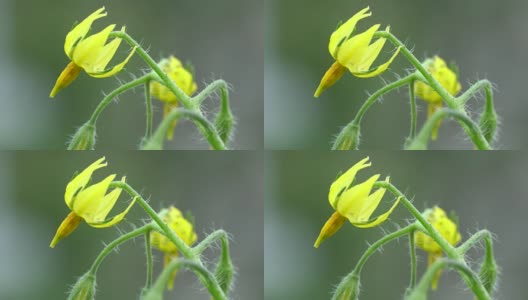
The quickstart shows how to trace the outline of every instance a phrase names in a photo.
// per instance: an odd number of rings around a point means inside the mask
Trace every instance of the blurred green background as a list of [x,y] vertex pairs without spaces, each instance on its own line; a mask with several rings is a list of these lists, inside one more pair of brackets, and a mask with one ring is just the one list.
[[[377,227],[369,229],[359,229],[346,222],[338,232],[327,240],[316,250],[313,245],[323,225],[333,211],[327,199],[329,187],[340,171],[344,171],[366,156],[370,156],[372,166],[358,173],[358,180],[365,180],[372,175],[391,176],[391,182],[414,201],[414,205],[421,210],[438,204],[448,212],[453,211],[459,216],[460,225],[459,229],[464,240],[479,229],[488,229],[497,235],[494,245],[497,262],[502,269],[496,299],[526,299],[522,289],[528,269],[528,242],[523,237],[527,226],[526,213],[528,209],[525,170],[528,166],[528,156],[521,153],[504,151],[492,153],[444,152],[413,153],[401,152],[374,152],[334,153],[289,151],[283,152],[267,153],[265,168],[265,295],[267,300],[298,299],[329,299],[334,288],[343,276],[350,272],[369,244],[374,242],[383,236],[383,231],[392,232],[398,227],[406,225],[411,218],[410,214],[402,205],[398,206],[388,221]],[[361,277],[361,299],[401,299],[409,282],[409,266],[408,239],[402,238],[397,242],[392,242],[371,257],[364,267]],[[443,273],[437,291],[430,293],[429,299],[473,299],[456,272]],[[417,250],[419,257],[419,279],[425,269],[427,257],[423,251]],[[473,264],[479,263],[484,248],[479,246],[477,251],[471,251],[469,255]],[[378,211],[389,207],[394,198],[387,193]]]
[[[383,86],[383,80],[394,81],[398,76],[405,75],[412,66],[401,54],[397,57],[390,70],[384,73],[381,78],[361,79],[346,73],[335,85],[324,92],[319,99],[312,98],[320,80],[333,61],[327,49],[329,38],[339,21],[345,21],[364,7],[370,6],[373,15],[359,23],[360,30],[379,23],[384,27],[390,25],[393,33],[409,47],[420,60],[436,55],[443,57],[447,62],[454,61],[460,66],[460,80],[464,91],[473,82],[486,78],[496,84],[495,99],[497,111],[502,121],[497,147],[503,149],[519,149],[528,145],[523,129],[528,124],[526,114],[528,107],[522,79],[526,74],[525,55],[528,51],[528,39],[525,33],[528,28],[528,20],[525,13],[528,8],[528,1],[514,1],[472,0],[466,1],[407,0],[392,2],[377,0],[338,0],[334,1],[298,0],[271,0],[266,7],[265,22],[266,26],[265,39],[265,144],[267,149],[329,149],[332,141],[342,127],[352,120],[360,106],[367,99],[367,93],[373,93]],[[378,103],[371,107],[362,122],[362,137],[361,149],[401,149],[409,130],[409,109],[407,87],[384,96],[383,106]],[[438,140],[429,145],[433,149],[472,149],[471,145],[456,122],[445,122],[440,129]],[[470,111],[479,115],[485,102],[480,97],[478,101],[471,100]],[[394,47],[387,43],[377,63],[383,62],[390,57]],[[419,129],[425,118],[427,105],[419,99]]]
[[[48,246],[57,228],[69,211],[63,200],[65,187],[75,172],[83,169],[102,155],[106,155],[108,166],[94,173],[94,180],[100,180],[109,174],[126,175],[128,183],[150,200],[150,204],[156,211],[173,204],[183,211],[190,211],[194,216],[199,241],[215,229],[224,229],[233,236],[230,245],[233,262],[238,270],[232,299],[263,299],[263,225],[262,154],[238,151],[230,153],[182,152],[177,155],[166,152],[160,152],[148,154],[136,152],[81,153],[51,152],[36,152],[0,153],[0,239],[2,243],[0,250],[0,299],[65,299],[69,286],[89,268],[95,258],[106,244],[118,237],[118,231],[128,231],[147,220],[147,215],[138,205],[134,206],[124,221],[115,227],[104,229],[95,229],[83,223],[68,237],[63,240],[53,249]],[[102,264],[97,277],[98,291],[96,299],[137,299],[145,280],[144,239],[138,238],[121,246],[118,253],[111,253]],[[181,272],[177,276],[171,299],[208,299],[207,294],[192,272]],[[220,252],[219,246],[205,252],[206,262],[213,264]],[[154,249],[155,265],[154,273],[156,277],[161,270],[163,255]],[[118,203],[120,209],[129,198],[122,195]]]
[[[0,96],[0,147],[4,149],[64,149],[69,136],[88,119],[104,95],[117,87],[120,81],[130,81],[133,75],[141,75],[148,66],[136,54],[124,70],[115,77],[104,79],[94,79],[83,73],[67,88],[63,90],[52,100],[48,96],[59,74],[69,61],[63,50],[64,38],[74,23],[81,20],[100,7],[105,6],[109,15],[94,23],[94,30],[99,30],[110,24],[126,25],[128,33],[142,44],[156,60],[172,55],[194,64],[199,91],[215,79],[223,79],[231,84],[231,101],[233,112],[238,121],[232,147],[238,149],[260,149],[263,143],[263,3],[257,0],[187,1],[154,0],[149,1],[67,1],[5,0],[0,2]],[[98,149],[136,149],[144,132],[145,121],[143,88],[136,88],[135,92],[127,92],[119,97],[119,106],[114,103],[107,107],[98,122]],[[192,122],[185,121],[176,129],[174,141],[166,145],[167,149],[207,149],[208,145],[200,136]],[[219,102],[218,97],[206,101],[206,111],[211,116],[216,113]],[[156,99],[154,124],[155,129],[161,118],[162,105]],[[115,61],[125,57],[129,47],[122,43]]]

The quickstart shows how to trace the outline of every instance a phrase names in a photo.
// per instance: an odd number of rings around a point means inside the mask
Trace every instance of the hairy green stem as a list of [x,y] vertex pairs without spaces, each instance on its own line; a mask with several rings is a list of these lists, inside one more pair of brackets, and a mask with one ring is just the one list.
[[147,74],[134,80],[124,84],[120,86],[111,92],[106,96],[104,98],[99,104],[96,108],[91,117],[89,121],[91,125],[95,126],[98,118],[101,113],[112,100],[118,95],[126,91],[134,88],[147,82],[151,80],[151,75]]
[[147,141],[150,137],[152,134],[152,114],[153,116],[152,107],[152,100],[150,92],[150,85],[151,79],[149,78],[150,79],[145,82],[145,96],[146,116],[146,124],[145,135],[143,139],[143,141]]
[[[467,113],[464,107],[465,99],[461,97],[467,94],[466,92],[460,97],[456,98],[449,93],[425,68],[422,64],[402,42],[395,36],[391,33],[386,31],[379,31],[374,34],[374,36],[388,39],[391,43],[400,48],[402,53],[419,72],[431,87],[441,96],[448,107],[467,117]],[[457,119],[460,124],[470,138],[474,142],[480,139],[475,133],[474,128],[468,127],[467,122],[461,119]],[[491,89],[486,90],[488,100]],[[482,137],[482,133],[479,127],[476,128]],[[478,148],[484,145],[475,145]]]
[[408,141],[412,140],[415,136],[416,135],[417,119],[417,110],[415,94],[414,89],[415,80],[413,80],[409,82],[409,94],[410,114],[411,118],[410,129],[409,137],[407,139]]
[[483,88],[485,90],[486,98],[486,102],[490,102],[493,103],[492,86],[491,82],[489,80],[483,79],[485,80],[480,80],[471,86],[462,94],[456,98],[456,102],[461,106],[465,104],[472,97]]
[[395,36],[391,32],[385,31],[379,31],[374,34],[375,37],[380,37],[388,39],[392,43],[397,47],[399,47],[401,52],[421,74],[427,82],[445,101],[448,107],[455,109],[459,108],[454,98],[425,68],[422,64],[402,42]]
[[423,150],[427,149],[427,143],[435,126],[438,121],[447,117],[453,118],[464,124],[466,129],[470,133],[469,136],[478,150],[491,150],[491,147],[476,123],[464,114],[458,111],[446,108],[444,108],[437,111],[429,118],[413,141],[411,142],[407,148],[409,150]]
[[224,143],[218,134],[214,125],[197,112],[181,108],[174,108],[163,120],[156,131],[143,147],[142,150],[161,150],[164,138],[171,125],[174,121],[184,117],[192,120],[199,125],[199,127],[203,129],[204,134],[209,143],[214,150],[227,150]]
[[[132,37],[125,32],[121,31],[115,31],[110,33],[110,37],[116,37],[125,40],[128,44],[136,49],[136,51],[141,57],[152,69],[166,87],[170,89],[172,93],[176,96],[183,107],[191,111],[205,119],[200,109],[200,104],[208,94],[201,92],[196,98],[197,100],[192,99],[177,86],[160,67],[157,63]],[[221,140],[216,131],[210,131],[199,122],[197,118],[193,118],[202,134],[208,141],[215,140]],[[226,83],[222,81],[218,81],[213,85],[219,87],[226,86]],[[209,93],[213,93],[213,89],[207,89]],[[217,146],[212,144],[213,150]],[[154,80],[158,80],[158,78],[153,78]],[[212,134],[216,137],[211,137]]]
[[123,243],[136,237],[144,234],[152,229],[152,224],[148,224],[125,234],[116,239],[106,246],[102,251],[97,257],[91,267],[89,272],[95,275],[100,265],[106,256],[112,252],[115,248]]
[[145,290],[149,289],[152,284],[153,264],[152,250],[150,238],[152,230],[148,230],[145,234],[145,244],[146,258],[147,270],[146,281],[144,290]]
[[228,237],[226,232],[225,231],[220,229],[221,230],[217,230],[210,234],[192,249],[195,255],[199,255],[212,244],[218,240],[226,241],[227,242],[228,241]]
[[[201,279],[211,295],[215,300],[227,300],[227,298],[216,280],[212,274],[200,264],[199,265],[196,261],[184,259],[175,259],[168,264],[163,270],[154,284],[151,291],[163,291],[165,287],[173,272],[180,269],[188,269],[194,272]],[[148,300],[148,293],[147,298]]]
[[191,101],[190,97],[179,88],[168,76],[160,67],[157,63],[141,46],[138,42],[125,32],[121,31],[115,31],[110,33],[109,37],[114,37],[122,39],[126,41],[130,46],[135,48],[138,54],[149,66],[159,77],[168,88],[172,91],[179,101],[185,108],[190,109],[194,109],[196,108]]
[[214,81],[208,85],[198,94],[192,98],[192,102],[197,106],[201,105],[205,99],[215,92],[220,89],[223,90],[228,90],[228,83],[223,80],[219,79]]
[[487,244],[491,244],[492,239],[492,235],[489,231],[484,229],[479,231],[474,234],[469,238],[461,245],[457,247],[457,250],[460,255],[463,255],[483,239],[485,240]]
[[380,239],[368,247],[368,249],[366,250],[358,261],[353,271],[352,272],[358,275],[360,274],[364,265],[369,258],[382,246],[388,243],[412,232],[416,230],[416,224],[411,224],[407,226],[389,234],[384,236]]
[[[466,263],[462,255],[452,246],[445,239],[424,217],[416,208],[406,196],[393,185],[390,182],[379,181],[374,184],[374,187],[384,188],[390,191],[395,197],[400,198],[401,202],[418,221],[423,228],[425,233],[431,237],[440,247],[449,258],[456,261],[466,267]],[[463,272],[463,276],[462,276],[479,300],[492,300],[482,283],[477,274],[472,271],[468,275]],[[422,230],[419,226],[418,230]],[[468,276],[468,278],[464,277]]]
[[367,110],[378,100],[378,98],[389,92],[407,84],[415,80],[416,74],[411,74],[384,86],[372,94],[364,103],[358,111],[353,121],[356,125],[360,125],[362,119]]
[[479,287],[483,287],[474,279],[478,280],[479,279],[474,277],[474,272],[465,264],[457,260],[444,258],[439,260],[438,260],[428,267],[426,272],[423,276],[414,290],[415,292],[410,295],[407,299],[411,300],[418,299],[423,299],[422,296],[425,296],[426,292],[434,279],[436,273],[444,268],[449,267],[457,270],[461,274],[463,279],[469,281],[472,287],[477,287],[478,293],[474,291],[478,299],[491,299],[487,293],[484,289],[480,290]]
[[409,290],[413,288],[416,284],[417,261],[416,250],[414,241],[415,231],[415,230],[413,230],[409,232],[409,246],[410,258],[411,266],[410,279]]
[[143,198],[143,197],[128,184],[124,182],[118,181],[113,181],[109,187],[120,188],[127,192],[131,197],[136,199],[137,202],[146,212],[154,221],[159,227],[164,235],[171,240],[180,252],[184,257],[190,259],[194,259],[195,256],[191,248],[178,236],[173,232],[165,222],[161,219],[157,213]]

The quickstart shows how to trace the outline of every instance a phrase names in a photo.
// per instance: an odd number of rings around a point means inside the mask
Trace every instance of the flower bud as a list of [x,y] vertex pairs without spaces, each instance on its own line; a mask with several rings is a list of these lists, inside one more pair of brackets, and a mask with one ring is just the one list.
[[491,247],[491,241],[486,243],[486,254],[483,262],[479,271],[479,277],[488,293],[492,294],[495,285],[498,272],[498,267],[494,258],[492,246]]
[[93,300],[95,295],[95,288],[96,284],[95,275],[89,272],[81,276],[78,280],[73,287],[68,297],[68,300]]
[[351,123],[344,127],[337,137],[332,148],[334,150],[357,150],[359,145],[360,131],[359,125]]
[[70,141],[67,150],[94,150],[96,134],[96,129],[94,125],[89,122],[87,122],[80,127],[74,135]]
[[227,92],[224,88],[221,90],[222,100],[220,111],[217,114],[214,125],[220,137],[225,144],[230,140],[233,129],[235,122],[234,118],[230,109],[228,99]]
[[222,253],[219,261],[216,267],[214,275],[223,291],[227,295],[230,289],[233,279],[234,271],[234,267],[231,261],[228,244],[227,245],[227,241],[222,240]]
[[349,274],[341,281],[333,295],[332,300],[355,300],[359,299],[359,288],[360,284],[359,280],[359,276],[353,272]]
[[497,116],[493,106],[486,103],[486,106],[480,117],[479,126],[486,140],[490,143],[493,141],[496,131],[498,121],[497,120]]

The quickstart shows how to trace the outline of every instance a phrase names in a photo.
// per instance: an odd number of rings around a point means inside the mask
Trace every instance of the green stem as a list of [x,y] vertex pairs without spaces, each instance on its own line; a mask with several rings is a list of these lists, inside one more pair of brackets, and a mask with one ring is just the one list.
[[145,96],[146,116],[146,126],[145,135],[143,139],[143,141],[147,141],[150,137],[152,134],[152,114],[153,116],[152,107],[152,100],[150,92],[150,77],[145,83]]
[[[420,281],[415,289],[416,293],[426,293],[437,272],[447,267],[455,269],[461,274],[464,279],[469,282],[477,298],[482,300],[484,299],[491,300],[488,294],[484,289],[480,289],[479,287],[483,287],[479,283],[478,279],[472,270],[465,264],[457,260],[443,258],[443,259],[438,260],[428,267],[426,272]],[[408,299],[415,299],[412,294]],[[423,299],[420,297],[416,297],[416,299]]]
[[101,113],[112,100],[118,95],[126,91],[134,88],[147,82],[151,80],[151,76],[152,75],[148,74],[120,86],[108,94],[99,104],[96,108],[88,122],[90,124],[95,127],[98,118]]
[[228,241],[228,237],[226,232],[223,230],[216,230],[205,238],[198,244],[193,248],[193,250],[194,254],[198,256],[199,255],[212,244],[218,240],[227,241]]
[[416,280],[417,262],[416,250],[414,240],[415,230],[409,232],[409,248],[410,254],[411,268],[410,281],[409,290],[413,288],[416,284]]
[[192,98],[192,102],[198,107],[202,104],[204,100],[219,89],[228,90],[228,83],[223,80],[219,79],[214,81],[208,85],[198,94]]
[[409,90],[410,108],[411,122],[410,127],[410,131],[408,139],[408,141],[412,140],[415,137],[416,133],[417,113],[416,99],[415,97],[414,88],[415,80],[413,80],[409,82]]
[[469,238],[461,245],[457,248],[458,254],[463,255],[469,250],[483,239],[487,242],[485,243],[489,243],[491,244],[492,239],[492,235],[490,231],[483,229],[485,230],[481,230],[474,234]]
[[363,117],[366,112],[378,99],[378,98],[391,91],[407,84],[414,81],[416,76],[415,74],[411,74],[391,83],[383,87],[368,97],[368,98],[363,104],[356,114],[356,115],[353,121],[355,125],[359,126]]
[[351,271],[357,275],[360,274],[364,265],[369,258],[382,246],[386,244],[391,241],[395,240],[402,236],[406,235],[416,230],[416,224],[410,224],[410,225],[384,236],[380,239],[374,243],[366,250],[358,261],[353,271]]
[[152,251],[150,238],[151,236],[151,230],[148,230],[145,234],[145,245],[147,269],[147,273],[146,282],[144,290],[145,290],[149,289],[152,284],[153,264]]
[[[389,182],[378,181],[373,185],[375,187],[388,189],[395,197],[400,198],[401,203],[405,206],[418,221],[423,226],[424,232],[432,238],[446,254],[451,259],[456,261],[467,268],[467,267],[462,254],[461,256],[458,251],[446,241],[444,237],[430,224],[405,195]],[[484,287],[481,281],[475,273],[471,271],[469,275],[462,272],[464,275],[462,276],[466,282],[471,288],[479,300],[492,300]],[[470,276],[465,279],[466,275]],[[418,230],[422,230],[419,226]]]
[[431,236],[445,252],[447,256],[453,259],[457,259],[460,257],[454,247],[449,244],[445,239],[423,216],[416,208],[406,196],[393,185],[390,182],[379,181],[374,184],[374,187],[384,188],[390,191],[395,197],[400,198],[401,203],[405,206],[424,228],[427,234]]
[[432,131],[433,131],[435,126],[438,121],[447,117],[453,118],[465,125],[466,131],[477,149],[482,150],[491,150],[491,147],[479,128],[477,124],[463,113],[448,108],[444,108],[437,111],[428,119],[416,137],[407,148],[409,150],[423,150],[427,149],[427,144]]
[[[173,272],[182,268],[185,268],[190,270],[197,274],[198,278],[203,279],[204,284],[213,298],[213,299],[218,300],[227,300],[227,298],[214,277],[211,273],[200,264],[192,260],[182,259],[175,259],[168,264],[164,269],[154,284],[151,291],[155,292],[159,291],[163,291],[165,287]],[[147,294],[147,299],[149,299]]]
[[177,120],[184,117],[192,120],[199,125],[198,127],[202,128],[206,139],[214,150],[227,150],[224,143],[218,134],[213,124],[212,124],[200,114],[194,111],[181,108],[174,108],[164,119],[150,139],[143,147],[143,150],[161,150],[164,139],[173,121]]
[[[460,100],[460,97],[456,98],[449,93],[425,68],[422,64],[402,42],[395,36],[391,33],[385,31],[375,32],[374,36],[388,39],[393,44],[401,49],[401,51],[411,63],[421,74],[427,83],[429,85],[441,96],[448,107],[467,117],[467,113],[464,108],[464,104],[466,100]],[[465,121],[458,119],[459,122],[470,138],[475,142],[479,137],[477,137],[472,129],[468,127]],[[486,93],[488,98],[490,89],[487,89]],[[476,145],[480,150],[479,146],[484,146],[482,145]],[[462,94],[466,95],[467,93]],[[480,131],[480,129],[476,128]]]
[[383,31],[379,31],[374,34],[375,37],[380,37],[388,39],[392,43],[397,47],[399,47],[402,53],[415,67],[422,75],[430,86],[443,98],[449,108],[455,109],[459,108],[454,98],[424,67],[422,64],[402,42],[395,36],[391,32]]
[[[177,86],[159,66],[155,60],[140,46],[138,42],[125,32],[121,31],[113,31],[109,36],[123,39],[131,46],[135,48],[137,52],[145,62],[149,65],[166,87],[170,89],[173,94],[178,98],[179,103],[181,103],[184,108],[191,111],[205,119],[200,109],[199,105],[207,95],[202,92],[198,95],[200,98],[197,97],[192,99]],[[215,140],[221,140],[216,131],[207,130],[207,128],[202,126],[199,120],[193,118],[199,130],[201,131],[202,135],[208,139],[208,141]],[[224,82],[220,81],[213,82],[214,86],[219,86],[228,85]],[[218,145],[211,144],[212,148],[215,149]],[[154,80],[158,80],[158,78],[153,78]],[[210,136],[214,134],[214,138]]]
[[159,216],[143,198],[138,192],[134,190],[131,186],[124,182],[118,181],[113,181],[109,187],[120,188],[126,191],[131,197],[136,199],[137,202],[146,212],[154,221],[159,227],[164,235],[171,240],[180,252],[184,257],[190,259],[194,259],[195,256],[191,248],[181,240],[181,238],[174,233],[169,227]]
[[155,60],[140,46],[138,42],[125,32],[121,31],[115,31],[110,33],[109,37],[113,37],[120,38],[126,41],[130,46],[135,48],[137,52],[141,57],[152,69],[159,77],[168,88],[172,91],[179,101],[185,108],[190,109],[194,109],[195,107],[192,103],[190,97],[185,94],[168,76],[166,73],[164,73]]
[[95,275],[100,265],[107,255],[111,253],[115,248],[123,243],[136,237],[144,234],[152,229],[152,225],[148,224],[125,234],[116,239],[106,246],[102,251],[97,257],[91,267],[89,272]]
[[367,111],[378,99],[378,98],[391,91],[407,84],[415,80],[416,74],[411,74],[407,76],[382,87],[367,98],[356,114],[355,118],[343,128],[332,145],[332,150],[347,150],[351,149],[357,150],[359,142],[359,132],[360,124],[364,115]]
[[492,85],[490,81],[485,79],[479,81],[475,83],[470,87],[462,94],[456,98],[456,102],[461,106],[462,106],[478,92],[482,89],[484,89],[486,94],[486,98],[487,102],[490,101],[493,103],[493,99],[491,91],[492,89]]

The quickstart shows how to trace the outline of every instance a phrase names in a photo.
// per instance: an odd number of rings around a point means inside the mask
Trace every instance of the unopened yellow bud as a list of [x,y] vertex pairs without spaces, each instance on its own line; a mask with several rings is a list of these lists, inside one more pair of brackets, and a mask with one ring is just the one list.
[[54,98],[57,93],[64,88],[71,84],[78,76],[82,69],[82,68],[78,66],[74,63],[70,62],[62,72],[58,78],[50,94],[50,98]]

